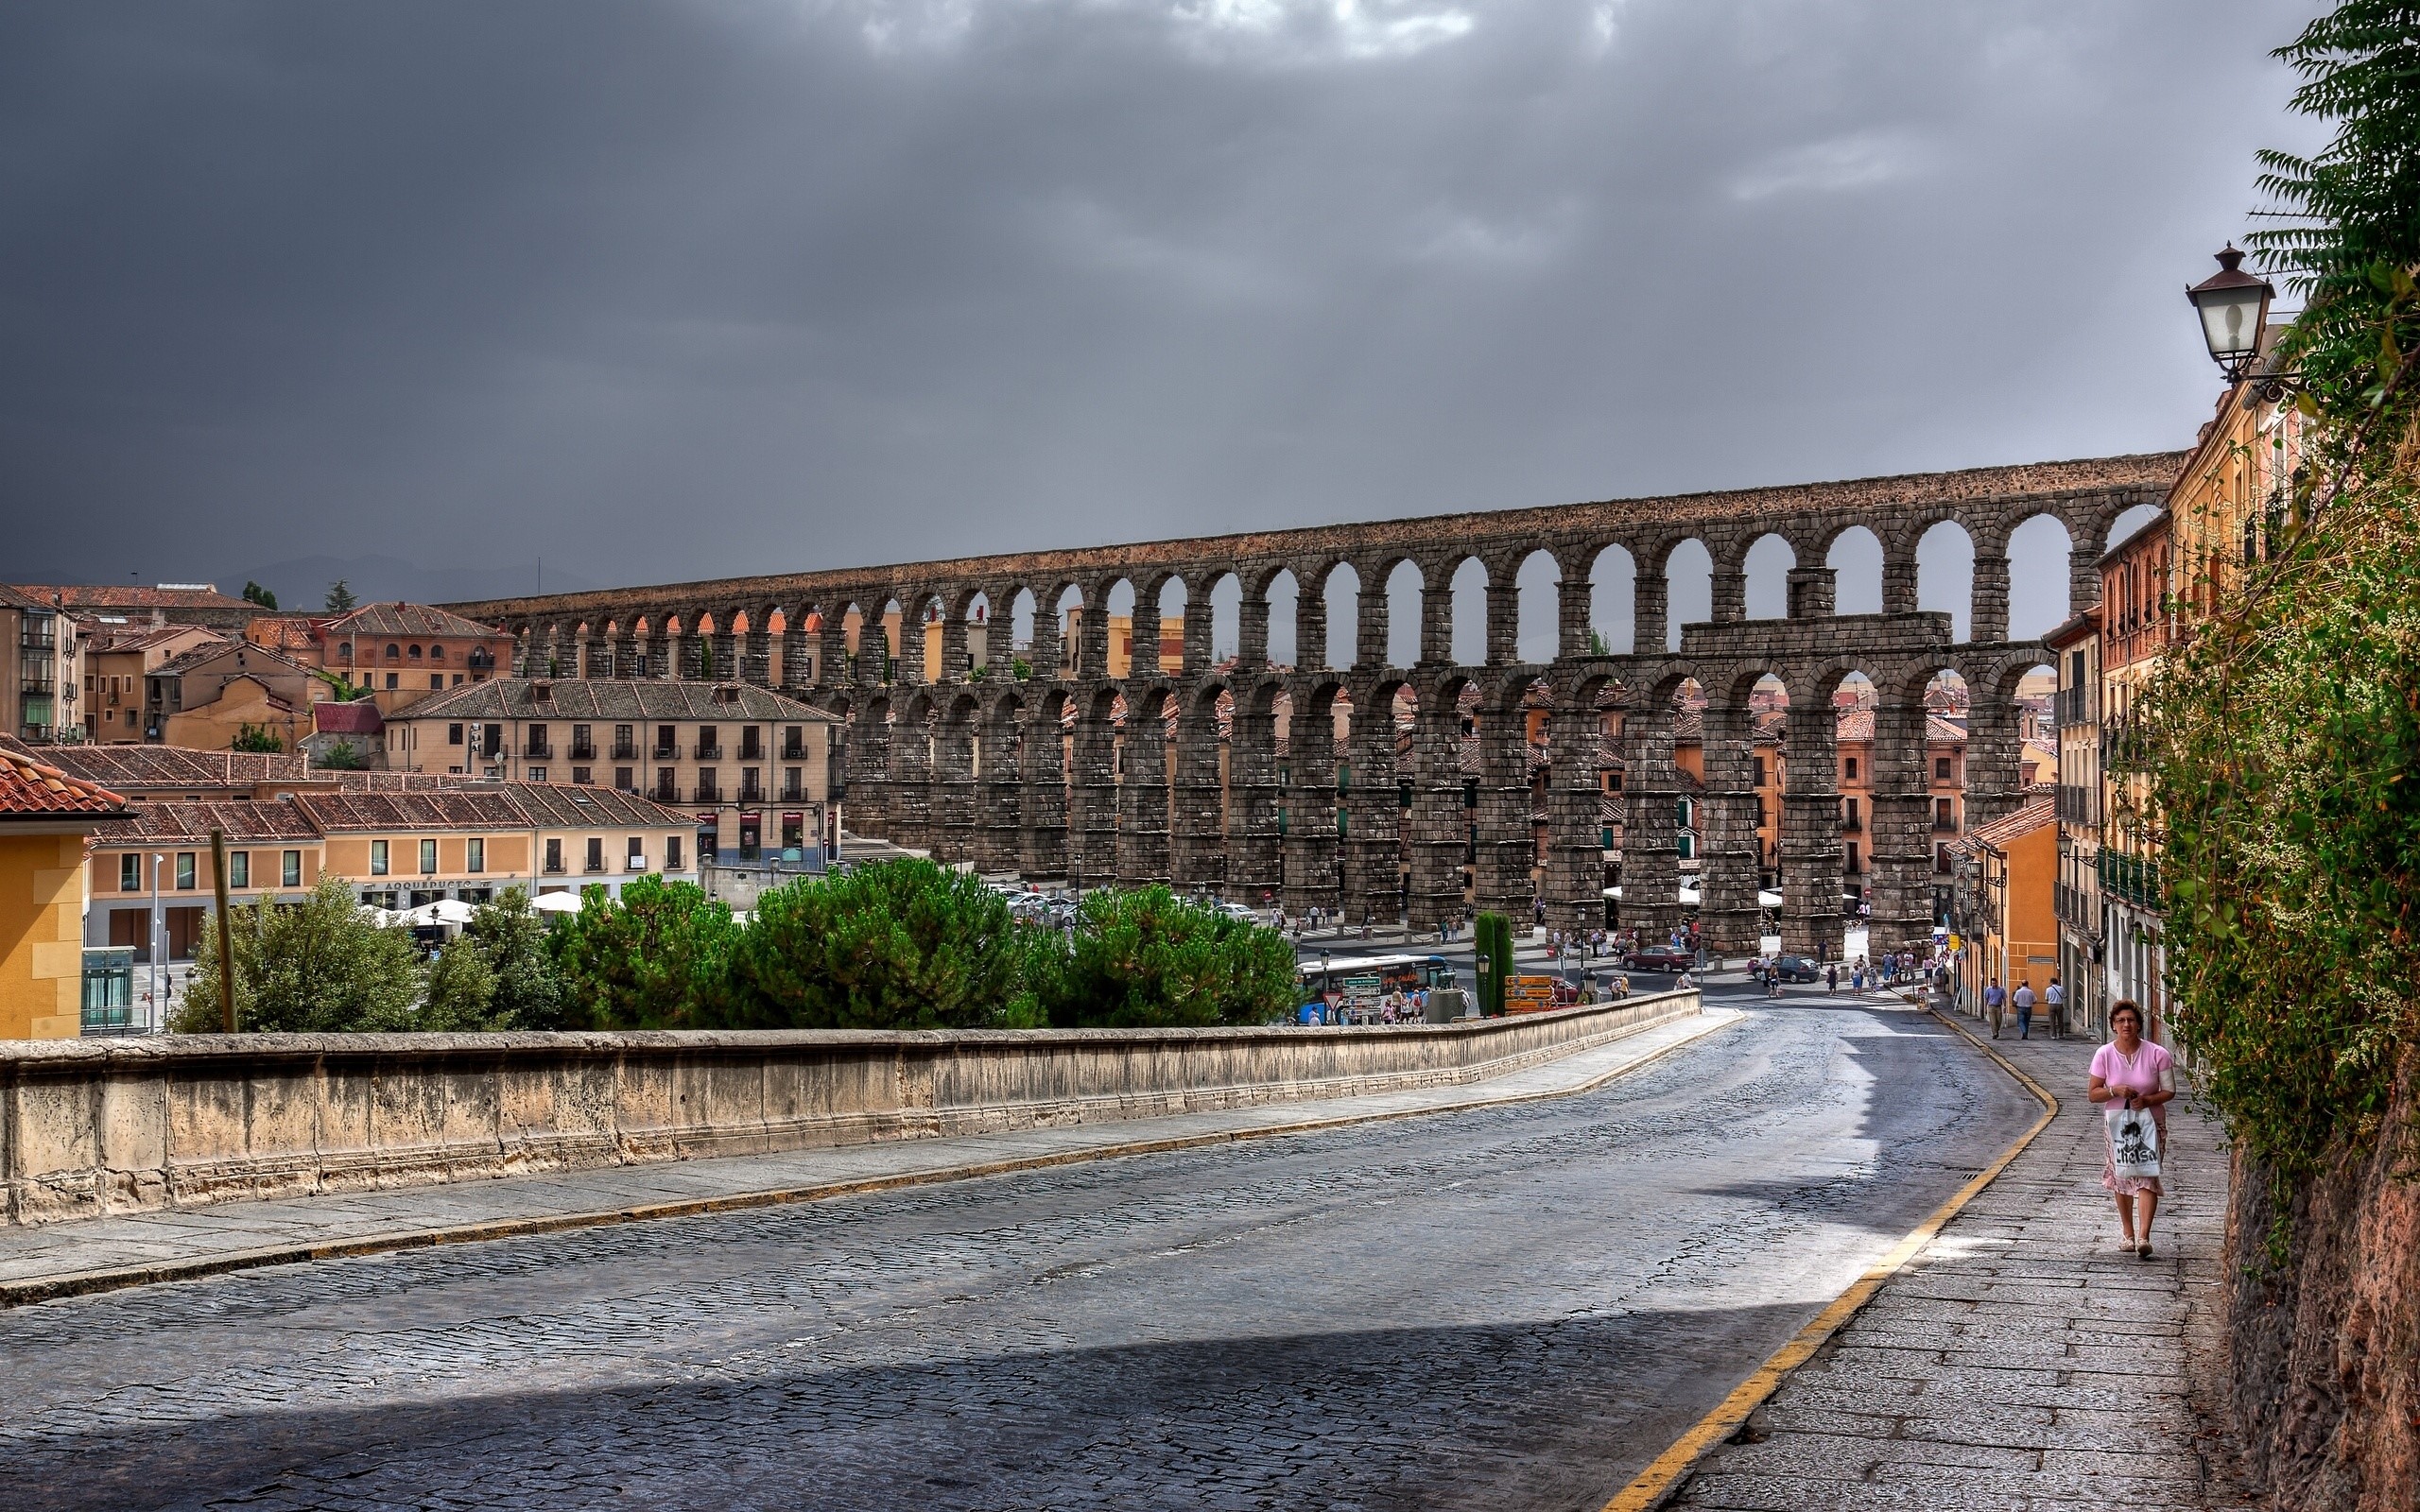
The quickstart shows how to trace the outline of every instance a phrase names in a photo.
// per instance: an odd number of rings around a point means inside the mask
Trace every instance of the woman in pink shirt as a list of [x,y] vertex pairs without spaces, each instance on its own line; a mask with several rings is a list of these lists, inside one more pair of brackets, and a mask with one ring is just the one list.
[[[2143,1017],[2138,1005],[2124,998],[2111,1005],[2112,1041],[2100,1047],[2091,1062],[2088,1096],[2092,1103],[2112,1105],[2109,1109],[2150,1109],[2157,1131],[2160,1156],[2165,1160],[2169,1145],[2165,1107],[2174,1097],[2172,1058],[2164,1048],[2142,1038]],[[2158,1177],[2117,1177],[2114,1152],[2104,1120],[2104,1167],[2101,1183],[2114,1196],[2121,1226],[2121,1247],[2134,1248],[2141,1260],[2152,1260],[2151,1228],[2162,1189]]]

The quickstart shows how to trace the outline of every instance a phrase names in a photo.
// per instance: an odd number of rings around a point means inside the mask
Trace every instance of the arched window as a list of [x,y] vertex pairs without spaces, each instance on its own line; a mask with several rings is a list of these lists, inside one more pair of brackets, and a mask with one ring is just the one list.
[[385,649],[385,658],[389,661],[401,661],[401,649],[398,644],[389,643]]
[[409,647],[408,655],[411,660],[420,660],[423,656],[423,647],[416,644]]
[[428,649],[429,660],[433,662],[442,662],[445,658],[445,648],[441,644],[432,644]]
[[339,644],[338,653],[339,658],[349,662],[353,655],[352,644],[348,641]]

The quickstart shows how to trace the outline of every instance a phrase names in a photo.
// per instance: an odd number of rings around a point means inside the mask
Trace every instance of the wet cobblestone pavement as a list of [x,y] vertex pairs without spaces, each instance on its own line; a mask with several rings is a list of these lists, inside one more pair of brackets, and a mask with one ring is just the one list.
[[1925,1016],[1840,1004],[1773,1007],[1583,1095],[774,1209],[277,1268],[0,1313],[0,1446],[21,1507],[1442,1508],[1593,1508],[2032,1119],[2037,1106],[1999,1072]]

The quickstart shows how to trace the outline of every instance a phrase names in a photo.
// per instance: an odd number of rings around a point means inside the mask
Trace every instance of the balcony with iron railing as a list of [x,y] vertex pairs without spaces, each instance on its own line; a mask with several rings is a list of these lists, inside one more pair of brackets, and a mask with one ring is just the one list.
[[654,801],[669,804],[679,801],[677,785],[669,780],[662,780],[657,782],[651,791],[650,796]]
[[694,800],[700,803],[718,803],[723,800],[721,788],[718,783],[700,781],[694,787]]
[[2137,907],[2155,908],[2162,904],[2160,872],[2157,861],[2103,849],[2098,855],[2096,870],[2101,893]]
[[765,796],[756,778],[752,774],[743,778],[739,787],[737,801],[744,803],[759,802],[764,800]]
[[47,663],[26,663],[21,668],[21,692],[29,695],[52,695],[58,690],[53,669]]
[[790,739],[785,741],[781,748],[781,759],[787,761],[798,761],[805,759],[806,751],[803,741],[798,739]]
[[542,868],[545,875],[563,875],[566,869],[564,863],[559,855],[547,857]]
[[635,761],[638,757],[638,747],[634,742],[625,741],[616,741],[612,747],[610,759],[618,762]]
[[652,749],[652,759],[659,762],[678,760],[682,755],[682,748],[678,743],[667,744],[659,742]]
[[539,740],[531,740],[527,743],[524,754],[527,759],[537,760],[550,760],[552,756],[550,743]]
[[723,754],[722,748],[718,742],[710,743],[701,740],[696,747],[695,756],[698,761],[708,762],[720,760]]
[[2057,724],[2063,728],[2088,725],[2094,722],[2095,713],[2089,686],[2058,690],[2054,701]]
[[583,741],[575,741],[570,747],[569,758],[574,761],[592,761],[596,759],[596,751],[593,742]]
[[785,783],[779,794],[779,801],[789,802],[798,802],[804,801],[806,798],[803,785],[794,780]]

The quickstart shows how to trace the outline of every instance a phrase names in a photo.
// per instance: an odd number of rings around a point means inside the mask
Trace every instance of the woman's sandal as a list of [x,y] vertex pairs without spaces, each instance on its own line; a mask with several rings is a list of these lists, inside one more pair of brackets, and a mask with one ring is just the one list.
[[2152,1244],[2147,1239],[2139,1244],[2136,1251],[2139,1259],[2146,1262],[2152,1261],[2154,1257]]

